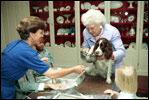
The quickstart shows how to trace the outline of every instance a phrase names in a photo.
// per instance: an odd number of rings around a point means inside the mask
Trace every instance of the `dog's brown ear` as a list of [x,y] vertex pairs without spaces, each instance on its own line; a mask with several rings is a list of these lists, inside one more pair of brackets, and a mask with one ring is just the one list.
[[106,44],[105,50],[104,54],[106,59],[110,59],[112,55],[113,51],[112,49],[112,45],[107,39]]
[[94,54],[96,50],[99,46],[99,44],[100,38],[96,41],[93,51]]

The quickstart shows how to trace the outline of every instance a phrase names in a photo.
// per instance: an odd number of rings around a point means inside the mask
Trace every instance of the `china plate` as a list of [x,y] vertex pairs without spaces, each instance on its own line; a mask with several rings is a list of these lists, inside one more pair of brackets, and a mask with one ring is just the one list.
[[136,48],[136,43],[135,42],[131,42],[129,45],[129,49],[135,50]]
[[85,2],[84,5],[84,7],[86,10],[91,8],[91,4],[89,2]]
[[110,16],[110,21],[115,23],[119,23],[120,21],[120,17],[118,16]]
[[66,41],[65,43],[65,47],[71,47],[71,42],[70,41]]
[[84,5],[85,4],[81,3],[81,10],[84,10]]
[[45,12],[48,12],[49,11],[49,7],[47,6],[45,6],[44,9]]
[[72,18],[72,23],[75,23],[75,17]]
[[132,15],[128,16],[127,20],[129,21],[127,22],[133,22],[135,19],[135,15]]
[[72,10],[71,9],[71,6],[66,6],[65,10],[68,11]]
[[50,18],[48,16],[47,23],[50,23]]
[[[113,9],[117,9],[122,7],[123,5],[124,4],[120,1],[111,1],[111,3],[110,8]],[[104,9],[104,2],[103,2],[99,4],[98,7],[98,8],[103,9]]]
[[64,35],[64,28],[59,28],[57,32],[57,35]]
[[64,23],[64,17],[60,16],[59,15],[56,19],[57,23]]
[[148,50],[148,44],[144,42],[142,45],[142,49],[147,50]]

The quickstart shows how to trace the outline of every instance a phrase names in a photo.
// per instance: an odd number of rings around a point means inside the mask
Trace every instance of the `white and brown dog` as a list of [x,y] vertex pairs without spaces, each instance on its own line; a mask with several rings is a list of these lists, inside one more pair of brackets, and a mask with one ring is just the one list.
[[92,46],[87,55],[89,56],[93,55],[98,56],[103,56],[104,54],[105,59],[103,60],[97,60],[91,65],[87,67],[86,67],[85,71],[86,69],[86,73],[93,76],[100,75],[105,78],[106,78],[106,82],[109,84],[111,83],[111,77],[112,67],[114,63],[114,62],[111,58],[113,52],[112,48],[112,44],[105,38],[99,38],[96,42],[94,46]]

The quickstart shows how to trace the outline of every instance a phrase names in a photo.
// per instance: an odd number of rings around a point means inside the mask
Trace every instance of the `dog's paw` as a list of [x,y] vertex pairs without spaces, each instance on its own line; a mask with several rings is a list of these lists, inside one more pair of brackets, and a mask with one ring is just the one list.
[[111,83],[111,79],[107,79],[106,81],[109,85]]

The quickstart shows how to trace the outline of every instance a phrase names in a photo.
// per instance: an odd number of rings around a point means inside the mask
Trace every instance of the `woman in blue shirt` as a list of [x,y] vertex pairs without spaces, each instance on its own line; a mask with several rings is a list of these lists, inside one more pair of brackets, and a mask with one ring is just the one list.
[[64,76],[73,72],[80,74],[83,70],[84,72],[84,66],[80,65],[70,68],[58,70],[52,70],[49,66],[39,59],[39,58],[36,51],[32,49],[32,47],[39,44],[40,43],[40,39],[43,38],[43,34],[42,34],[46,26],[45,22],[39,18],[34,16],[32,16],[22,19],[16,29],[18,32],[21,38],[21,40],[16,40],[9,43],[2,53],[1,60],[1,99],[11,99],[14,97],[15,91],[15,81],[19,79],[25,74],[28,69],[32,69],[36,71],[41,74],[48,76],[46,77],[55,78]]
[[[85,13],[82,15],[81,20],[84,26],[86,27],[83,32],[84,40],[83,47],[83,51],[88,52],[91,47],[95,44],[96,40],[97,40],[102,37],[102,38],[106,38],[107,39],[111,42],[113,47],[113,51],[114,51],[111,57],[111,59],[113,59],[115,64],[114,65],[112,71],[112,73],[115,73],[115,69],[118,67],[122,66],[123,65],[122,62],[123,57],[125,57],[125,49],[122,42],[119,31],[118,30],[118,29],[111,25],[107,23],[106,24],[106,19],[104,15],[102,14],[100,10],[97,10],[91,9],[89,10]],[[102,60],[105,59],[104,56],[100,56],[102,57],[97,57],[98,60]],[[115,86],[117,85],[114,85],[114,89],[115,91],[119,91],[120,89]]]

